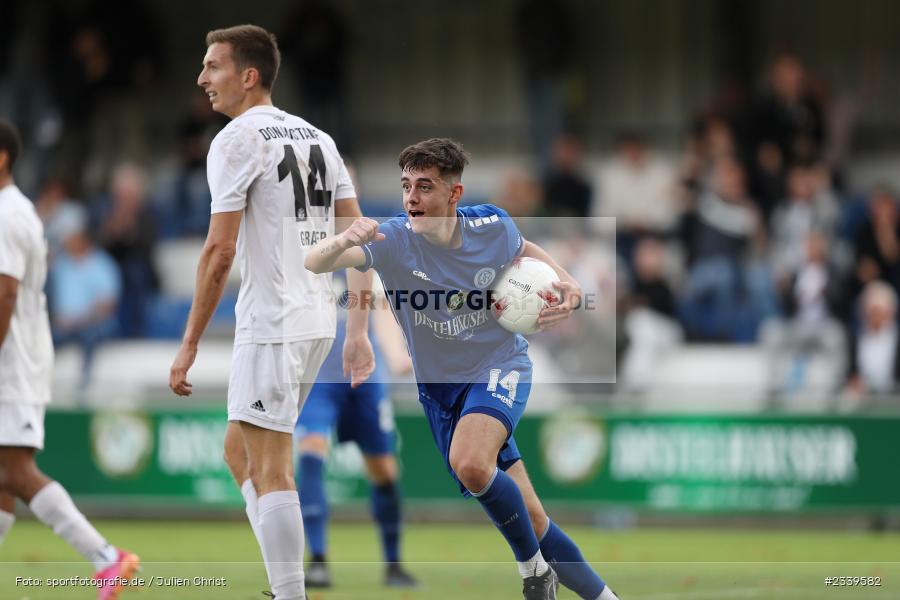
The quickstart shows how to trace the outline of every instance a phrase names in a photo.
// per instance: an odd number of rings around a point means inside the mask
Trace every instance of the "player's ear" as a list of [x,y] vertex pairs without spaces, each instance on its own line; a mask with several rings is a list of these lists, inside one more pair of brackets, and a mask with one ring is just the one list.
[[257,69],[252,67],[246,68],[243,73],[243,84],[245,89],[249,89],[255,86],[259,81],[259,73]]
[[455,203],[459,202],[464,191],[464,187],[461,183],[457,183],[452,186],[451,191],[450,199],[451,203]]

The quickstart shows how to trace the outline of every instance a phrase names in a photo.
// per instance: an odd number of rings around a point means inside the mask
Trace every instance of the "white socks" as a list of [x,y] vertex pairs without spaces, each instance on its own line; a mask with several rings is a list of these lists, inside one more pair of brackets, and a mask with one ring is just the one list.
[[264,545],[263,545],[259,523],[258,499],[256,491],[251,479],[246,479],[241,486],[241,492],[245,500],[246,505],[245,510],[253,532],[261,551],[263,560],[268,576],[270,577],[267,557]]
[[618,596],[607,586],[606,586],[596,600],[619,600]]
[[36,517],[48,526],[86,559],[94,564],[95,569],[99,571],[113,565],[117,559],[117,550],[106,541],[87,520],[74,504],[66,490],[57,482],[53,481],[42,488],[31,500],[29,507]]
[[268,569],[271,592],[280,600],[302,600],[304,596],[304,584],[303,561],[304,544],[302,518],[297,491],[276,491],[264,495],[258,498],[259,527],[260,533],[259,537]]
[[537,575],[543,575],[549,567],[539,550],[533,557],[526,561],[517,563],[520,574],[523,579],[529,577]]
[[6,511],[0,510],[0,544],[2,544],[4,540],[6,535],[11,528],[15,520],[15,515]]

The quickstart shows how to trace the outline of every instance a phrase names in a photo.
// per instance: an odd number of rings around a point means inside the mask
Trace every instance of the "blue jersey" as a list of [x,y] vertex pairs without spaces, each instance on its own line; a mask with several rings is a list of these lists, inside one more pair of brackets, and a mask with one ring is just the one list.
[[491,204],[457,208],[458,223],[461,230],[461,245],[455,249],[434,245],[412,230],[405,213],[382,223],[379,229],[385,236],[384,240],[363,245],[366,261],[360,270],[375,268],[381,277],[388,301],[406,337],[418,384],[435,392],[435,399],[443,404],[453,401],[453,395],[439,392],[448,388],[447,384],[464,384],[482,381],[492,369],[531,369],[525,338],[502,328],[490,314],[489,291],[496,276],[523,250],[524,242],[515,224],[505,211]]

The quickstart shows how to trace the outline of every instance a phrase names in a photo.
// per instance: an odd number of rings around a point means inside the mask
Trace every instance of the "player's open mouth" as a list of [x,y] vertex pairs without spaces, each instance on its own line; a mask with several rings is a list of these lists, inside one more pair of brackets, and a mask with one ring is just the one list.
[[419,217],[424,216],[424,211],[417,210],[413,209],[409,209],[408,213],[411,218],[415,218]]
[[211,102],[216,98],[217,94],[216,92],[207,92],[208,97]]

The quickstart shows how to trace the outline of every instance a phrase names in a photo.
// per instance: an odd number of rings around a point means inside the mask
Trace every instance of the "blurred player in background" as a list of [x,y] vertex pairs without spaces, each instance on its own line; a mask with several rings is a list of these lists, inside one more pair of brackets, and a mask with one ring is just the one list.
[[[331,137],[306,121],[272,106],[271,93],[281,59],[274,35],[257,26],[243,25],[210,32],[198,84],[207,93],[213,110],[233,118],[211,143],[207,172],[212,201],[210,226],[198,267],[197,284],[182,344],[170,370],[170,387],[177,395],[188,396],[193,391],[186,375],[196,359],[199,342],[222,295],[236,253],[241,263],[241,284],[236,309],[237,323],[228,392],[228,426],[225,439],[225,460],[246,501],[246,512],[261,550],[272,592],[278,600],[297,600],[304,597],[303,532],[300,506],[294,482],[292,433],[302,404],[334,339],[336,319],[329,278],[313,276],[303,269],[304,256],[317,241],[335,232],[335,219],[361,216],[350,177]],[[350,311],[343,352],[355,386],[365,380],[375,366],[367,331],[367,312],[361,309]],[[370,288],[371,277],[354,276],[350,283],[351,289]]]
[[19,134],[11,123],[0,119],[0,542],[14,523],[14,496],[27,503],[33,514],[94,565],[100,600],[116,599],[122,589],[121,580],[131,578],[139,566],[138,556],[111,546],[77,508],[66,490],[39,470],[35,462],[35,452],[43,448],[45,408],[49,401],[54,356],[44,286],[47,273],[47,247],[42,224],[31,201],[23,195],[13,181],[12,170],[21,149]]
[[[351,441],[356,443],[363,455],[370,486],[371,511],[379,530],[384,559],[386,563],[385,584],[390,587],[412,587],[418,583],[400,564],[401,508],[398,467],[395,455],[395,428],[389,392],[387,369],[396,374],[410,374],[412,366],[402,334],[389,310],[382,292],[370,317],[372,327],[375,331],[376,367],[369,381],[354,389],[342,368],[340,353],[335,349],[345,335],[344,311],[339,311],[335,344],[326,359],[303,407],[295,433],[298,443],[297,486],[303,507],[304,528],[312,557],[306,572],[306,587],[330,587],[332,582],[327,564],[328,503],[325,492],[324,470],[331,434],[334,430],[338,443]],[[346,295],[344,278],[334,277],[334,287],[337,297],[345,299],[342,305],[351,305],[360,299]],[[380,283],[375,282],[375,294],[380,290]]]
[[[464,190],[460,180],[469,158],[460,145],[450,139],[431,139],[406,148],[399,157],[404,213],[380,225],[372,219],[359,219],[341,235],[321,241],[306,259],[306,267],[318,273],[344,268],[375,269],[381,277],[409,346],[419,390],[419,398],[429,420],[433,436],[452,476],[456,479],[463,494],[475,496],[510,545],[523,579],[523,596],[528,600],[554,599],[560,582],[588,600],[618,600],[585,560],[575,543],[547,516],[529,480],[512,434],[524,410],[531,387],[532,365],[524,338],[501,328],[491,316],[483,294],[481,306],[449,301],[465,290],[485,292],[502,269],[518,257],[532,257],[550,264],[561,280],[554,284],[562,296],[559,302],[543,310],[538,323],[545,329],[568,317],[580,302],[581,291],[574,279],[539,246],[524,240],[507,213],[492,205],[457,207]],[[410,299],[413,291],[424,292],[428,301],[415,307]]]

